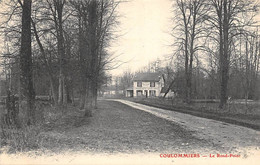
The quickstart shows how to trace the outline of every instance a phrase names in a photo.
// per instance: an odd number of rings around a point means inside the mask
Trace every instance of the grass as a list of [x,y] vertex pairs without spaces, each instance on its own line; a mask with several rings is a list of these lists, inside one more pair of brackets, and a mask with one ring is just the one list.
[[[21,152],[39,148],[41,143],[41,139],[39,135],[41,127],[44,117],[42,112],[43,108],[40,104],[41,103],[37,103],[36,108],[36,118],[37,122],[36,125],[31,126],[27,126],[24,122],[25,117],[26,116],[21,113],[19,115],[19,119],[16,125],[12,124],[6,122],[6,111],[4,106],[0,106],[0,117],[1,121],[0,126],[0,149],[1,147],[5,148],[6,153],[7,152],[14,152],[19,151]],[[22,112],[25,110],[21,109],[19,110]]]
[[[72,106],[62,107],[56,107],[46,104],[37,103],[37,125],[28,127],[26,126],[19,129],[1,124],[0,131],[0,152],[6,152],[10,153],[30,151],[39,151],[44,154],[49,151],[52,153],[61,153],[64,151],[77,151],[105,153],[125,152],[129,153],[138,152],[180,151],[187,151],[205,148],[216,150],[215,146],[205,140],[193,137],[193,132],[184,129],[178,125],[145,112],[139,111],[120,103],[111,101],[100,100],[98,103],[98,109],[93,110],[93,117],[88,118],[84,117],[84,111],[80,111],[77,107]],[[169,100],[163,100],[156,98],[152,99],[140,99],[132,100],[155,106],[178,111],[184,113],[188,113],[204,117],[208,117],[207,115],[212,114],[216,116],[221,116],[221,118],[228,117],[224,112],[219,113],[214,111],[214,106],[211,111],[206,104],[199,104],[191,106],[183,104],[173,103]],[[239,116],[239,120],[249,121],[250,111],[247,115]],[[256,117],[254,122],[259,122],[259,117],[254,115],[250,118]],[[3,111],[1,109],[0,116]]]
[[12,153],[15,152],[21,152],[39,149],[45,146],[51,146],[53,142],[47,137],[42,135],[43,130],[47,128],[47,125],[51,123],[52,125],[68,115],[71,112],[75,111],[75,107],[69,106],[65,108],[63,107],[54,107],[49,104],[46,104],[46,102],[38,101],[36,104],[36,124],[31,126],[27,126],[24,122],[25,117],[23,114],[24,110],[20,110],[19,119],[19,123],[18,127],[13,125],[8,124],[5,122],[5,109],[2,105],[0,108],[0,117],[1,121],[0,126],[0,149],[2,148],[6,152]]
[[258,130],[260,130],[260,104],[257,102],[246,105],[240,102],[232,102],[228,104],[225,109],[222,110],[218,108],[218,103],[213,102],[209,103],[205,102],[204,103],[198,102],[193,103],[189,105],[184,103],[179,100],[172,100],[160,98],[125,98],[128,100],[143,104],[174,111],[190,114],[195,116],[207,118],[226,122],[251,128]]
[[192,132],[184,129],[178,125],[145,112],[140,111],[123,104],[116,102],[102,100],[98,102],[98,109],[93,110],[93,117],[88,118],[84,117],[84,111],[77,110],[77,107],[69,106],[65,109],[48,106],[43,107],[44,122],[41,123],[37,126],[31,127],[27,127],[23,129],[3,128],[1,134],[2,144],[7,148],[6,152],[29,151],[37,151],[37,154],[54,153],[61,153],[69,151],[75,151],[95,153],[122,153],[148,152],[171,151],[185,151],[196,150],[205,147],[216,149],[207,141],[193,137]]
[[5,126],[1,125],[1,146],[6,146],[7,152],[14,152],[19,151],[21,152],[30,150],[37,149],[40,147],[41,141],[42,140],[39,136],[40,131],[40,127],[38,126],[29,126],[22,128],[17,128],[9,126]]

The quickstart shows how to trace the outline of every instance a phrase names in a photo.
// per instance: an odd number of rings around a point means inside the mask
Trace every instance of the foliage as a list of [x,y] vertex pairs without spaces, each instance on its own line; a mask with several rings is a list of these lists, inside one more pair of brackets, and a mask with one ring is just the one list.
[[[198,99],[221,99],[220,108],[226,104],[229,97],[233,99],[251,99],[258,100],[260,95],[259,90],[259,58],[260,60],[258,27],[254,21],[258,11],[259,5],[253,1],[227,0],[216,0],[206,1],[201,4],[203,10],[198,11],[197,15],[201,16],[198,22],[198,26],[193,27],[192,20],[195,13],[191,11],[194,3],[200,3],[201,1],[194,0],[188,1],[184,0],[180,0],[174,3],[174,21],[176,25],[173,30],[175,41],[174,45],[176,49],[173,56],[173,63],[171,64],[173,68],[175,81],[174,88],[178,95],[187,102],[187,98]],[[194,40],[194,54],[192,54],[192,30],[197,31]],[[187,96],[187,89],[191,88],[191,96]],[[190,88],[186,85],[191,83]]]

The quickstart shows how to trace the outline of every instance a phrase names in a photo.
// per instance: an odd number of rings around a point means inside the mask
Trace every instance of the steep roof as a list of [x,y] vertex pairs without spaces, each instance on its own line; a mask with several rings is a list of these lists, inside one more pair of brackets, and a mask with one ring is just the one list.
[[134,76],[133,81],[156,81],[156,82],[160,81],[161,75],[160,73],[138,73]]

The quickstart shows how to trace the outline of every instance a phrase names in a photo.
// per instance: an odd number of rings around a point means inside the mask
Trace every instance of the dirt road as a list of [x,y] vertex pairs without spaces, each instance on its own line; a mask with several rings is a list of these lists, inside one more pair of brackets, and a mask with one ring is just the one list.
[[82,151],[92,153],[133,153],[162,152],[195,152],[207,149],[214,150],[219,149],[209,141],[192,136],[193,132],[185,129],[175,123],[155,116],[149,113],[143,112],[122,103],[114,101],[103,100],[98,102],[98,109],[93,111],[93,117],[87,118],[82,117],[84,113],[79,111],[78,114],[74,114],[58,121],[54,124],[50,123],[45,132],[41,133],[48,141],[43,141],[43,147],[54,152],[58,152],[70,150],[71,151]]
[[[33,164],[71,164],[103,164],[187,164],[209,164],[208,161],[215,162],[212,164],[232,164],[233,160],[237,164],[257,164],[255,160],[260,155],[251,154],[249,149],[254,149],[259,148],[259,132],[250,129],[211,120],[200,118],[185,114],[159,109],[121,100],[99,100],[97,109],[93,111],[93,117],[89,118],[84,117],[84,112],[73,108],[67,115],[52,123],[47,123],[41,131],[39,141],[40,148],[28,152],[15,155],[0,154],[0,164],[15,164],[20,163],[28,164],[29,161]],[[160,156],[164,154],[200,154],[200,158],[165,158]],[[240,158],[226,158],[213,159],[209,157],[209,154],[241,154]],[[207,158],[202,156],[207,154]],[[245,159],[248,154],[249,158]]]
[[209,119],[194,116],[187,114],[164,110],[159,108],[152,107],[140,104],[125,100],[112,100],[117,101],[125,104],[132,107],[152,114],[160,118],[167,119],[165,120],[171,121],[179,125],[186,130],[193,131],[193,135],[197,138],[212,142],[212,144],[218,146],[226,151],[230,151],[235,150],[243,153],[247,152],[251,150],[260,149],[260,131],[258,131],[240,126],[235,125]]

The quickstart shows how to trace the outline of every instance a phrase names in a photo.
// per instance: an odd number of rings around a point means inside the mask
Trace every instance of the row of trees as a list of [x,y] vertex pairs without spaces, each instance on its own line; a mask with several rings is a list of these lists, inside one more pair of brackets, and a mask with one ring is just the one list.
[[[181,81],[186,83],[176,83],[180,93],[183,93],[187,103],[190,103],[192,98],[202,97],[202,95],[212,98],[220,98],[220,108],[224,108],[229,96],[233,96],[236,98],[259,99],[258,83],[259,67],[259,47],[258,28],[255,24],[254,19],[255,15],[258,14],[258,4],[250,0],[177,0],[174,4],[175,15],[174,20],[176,25],[174,29],[174,36],[176,39],[175,45],[178,49],[175,53],[175,77],[176,81]],[[207,95],[204,90],[208,91]]]
[[5,9],[1,14],[4,19],[1,25],[1,32],[5,37],[5,51],[2,56],[4,59],[3,65],[7,78],[6,84],[11,92],[19,95],[20,109],[25,109],[27,114],[28,119],[27,124],[31,124],[35,123],[35,96],[49,94],[55,106],[65,106],[69,103],[74,101],[75,93],[80,99],[80,108],[85,110],[85,116],[91,116],[91,110],[97,106],[97,92],[106,76],[105,72],[111,62],[111,56],[108,51],[109,43],[114,37],[113,33],[118,22],[116,20],[117,16],[116,9],[119,3],[112,0],[39,0],[35,1],[29,0],[11,0],[1,2]]

